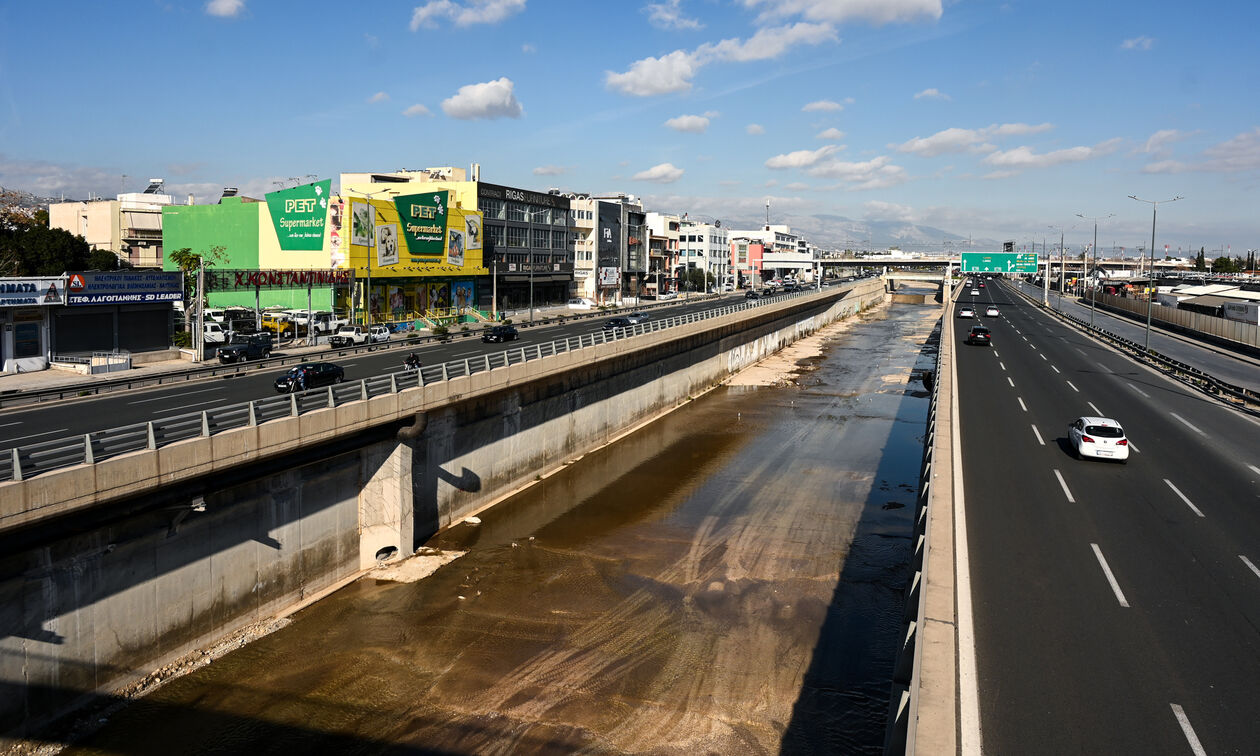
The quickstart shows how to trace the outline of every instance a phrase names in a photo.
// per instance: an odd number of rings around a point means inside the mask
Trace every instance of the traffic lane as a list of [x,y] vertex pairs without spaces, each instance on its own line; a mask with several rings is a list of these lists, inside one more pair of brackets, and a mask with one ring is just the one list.
[[1007,419],[1025,414],[1014,407],[1013,390],[987,349],[959,344],[957,353],[963,472],[965,485],[983,740],[991,753],[1166,752],[1171,734],[1148,726],[1164,702],[1143,695],[1157,681],[1138,655],[1112,656],[1110,643],[1119,610],[1088,546],[1099,538],[1088,518],[1081,518],[1060,492],[1043,449],[1025,424]]
[[[1260,370],[1252,362],[1209,348],[1191,343],[1153,328],[1150,335],[1152,349],[1171,358],[1198,367],[1204,371],[1226,382],[1260,391]],[[1140,344],[1145,343],[1146,332],[1143,324],[1096,309],[1094,316],[1095,326]],[[1063,299],[1062,306],[1052,297],[1051,306],[1088,322],[1090,307],[1072,297]]]
[[[1255,628],[1260,625],[1257,603],[1260,584],[1246,560],[1230,556],[1235,550],[1260,543],[1248,529],[1238,529],[1238,520],[1222,515],[1220,528],[1203,524],[1179,491],[1158,476],[1134,475],[1131,466],[1071,461],[1061,435],[1058,443],[1050,443],[1051,431],[1042,429],[1050,454],[1061,458],[1063,500],[1088,506],[1102,548],[1130,602],[1136,603],[1132,593],[1154,608],[1142,616],[1153,659],[1167,671],[1168,707],[1177,702],[1198,725],[1202,737],[1224,744],[1246,743],[1247,729],[1235,723],[1255,721],[1252,698],[1242,694],[1252,677],[1252,661],[1259,658]],[[1237,466],[1205,464],[1188,471],[1162,444],[1151,443],[1133,460],[1156,470],[1176,470],[1182,486],[1213,499],[1221,496],[1256,506],[1253,481],[1236,479]],[[1080,401],[1057,386],[1026,400],[1034,417],[1048,404]],[[1098,385],[1081,378],[1087,404],[1108,406],[1131,399],[1130,395],[1101,398]],[[1034,381],[1019,354],[1012,354],[1010,365],[1019,383]],[[1210,660],[1195,665],[1203,647],[1211,647]],[[1140,432],[1125,424],[1131,439]],[[1218,405],[1209,410],[1233,414]],[[1239,671],[1238,657],[1248,660]]]

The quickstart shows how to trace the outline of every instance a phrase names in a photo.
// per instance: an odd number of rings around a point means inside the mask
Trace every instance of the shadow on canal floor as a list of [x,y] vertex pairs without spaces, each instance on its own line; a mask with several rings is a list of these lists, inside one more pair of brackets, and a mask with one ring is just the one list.
[[[894,665],[899,644],[907,575],[913,551],[913,522],[929,403],[921,385],[903,393],[868,497],[843,564],[798,697],[781,742],[780,753],[789,756],[823,754],[882,754]],[[922,369],[933,365],[939,344],[939,325],[920,350],[911,381],[921,382]]]

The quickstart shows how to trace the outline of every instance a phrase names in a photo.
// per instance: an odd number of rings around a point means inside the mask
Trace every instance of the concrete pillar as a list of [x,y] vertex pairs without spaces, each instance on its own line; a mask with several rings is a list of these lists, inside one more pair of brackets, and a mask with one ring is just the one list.
[[360,543],[360,569],[368,569],[376,564],[379,556],[390,554],[395,558],[411,555],[414,544],[414,511],[412,481],[413,449],[409,440],[392,440],[371,445],[361,452],[364,484],[358,499],[358,508]]

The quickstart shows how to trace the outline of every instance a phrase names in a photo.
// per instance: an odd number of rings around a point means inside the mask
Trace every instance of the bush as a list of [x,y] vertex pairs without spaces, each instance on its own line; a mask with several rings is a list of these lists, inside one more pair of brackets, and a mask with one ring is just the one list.
[[431,331],[432,335],[439,340],[446,340],[449,336],[449,329],[447,326],[439,324],[434,327]]
[[188,348],[192,346],[192,335],[186,331],[176,331],[173,340],[174,345],[179,348]]

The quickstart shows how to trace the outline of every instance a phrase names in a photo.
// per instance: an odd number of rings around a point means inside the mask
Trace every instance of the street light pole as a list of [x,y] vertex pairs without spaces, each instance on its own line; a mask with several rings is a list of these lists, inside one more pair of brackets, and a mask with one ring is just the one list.
[[1155,230],[1157,207],[1160,202],[1169,203],[1185,198],[1179,195],[1167,200],[1147,200],[1139,198],[1134,195],[1128,195],[1131,200],[1152,204],[1151,264],[1151,269],[1149,274],[1148,301],[1148,307],[1145,337],[1145,350],[1149,352],[1150,334],[1152,315],[1153,296],[1155,292],[1155,278],[1154,274],[1155,266]]
[[1093,263],[1089,278],[1091,283],[1090,290],[1090,329],[1094,328],[1096,288],[1093,284],[1094,273],[1097,271],[1097,228],[1099,220],[1103,220],[1114,217],[1114,213],[1099,217],[1091,217],[1078,213],[1076,216],[1086,220],[1092,220],[1094,224]]

